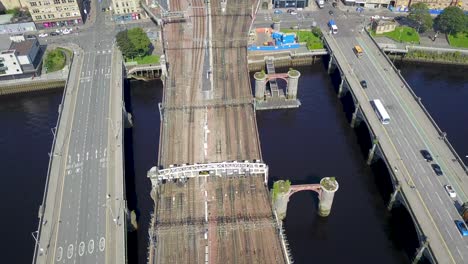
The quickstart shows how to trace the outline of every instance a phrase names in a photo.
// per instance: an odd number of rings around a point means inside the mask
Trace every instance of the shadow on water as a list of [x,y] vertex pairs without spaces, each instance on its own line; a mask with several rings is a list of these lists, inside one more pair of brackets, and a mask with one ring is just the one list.
[[150,220],[150,214],[153,210],[153,202],[150,196],[151,186],[150,180],[146,177],[146,173],[151,167],[156,165],[157,160],[160,122],[157,104],[161,101],[162,95],[162,83],[158,81],[142,82],[144,81],[132,81],[126,82],[125,91],[125,103],[127,112],[132,113],[133,127],[125,130],[125,170],[127,198],[129,211],[135,210],[138,222],[138,230],[128,233],[127,238],[128,259],[130,263],[147,263],[148,231]]

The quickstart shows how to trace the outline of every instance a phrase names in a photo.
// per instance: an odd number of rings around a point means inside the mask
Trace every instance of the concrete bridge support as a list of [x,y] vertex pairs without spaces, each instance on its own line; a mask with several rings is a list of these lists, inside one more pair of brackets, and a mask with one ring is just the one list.
[[357,103],[356,101],[355,108],[356,106],[355,110],[352,115],[351,123],[351,127],[354,128],[362,121],[362,117],[360,116],[361,114],[359,106],[360,106],[358,101]]
[[291,70],[287,72],[288,76],[287,93],[287,98],[290,99],[295,99],[297,98],[298,82],[300,76],[300,72],[296,70]]
[[132,115],[126,111],[125,105],[123,101],[122,103],[122,111],[124,123],[124,128],[129,128],[133,127]]
[[328,74],[330,74],[335,70],[337,66],[334,60],[333,54],[330,51],[330,59],[328,65]]
[[379,140],[375,137],[372,142],[372,146],[370,150],[369,151],[367,162],[367,165],[371,165],[374,158],[375,152],[377,148],[378,141]]
[[258,72],[254,74],[255,82],[255,97],[257,101],[263,101],[265,98],[266,80],[266,74],[263,72]]
[[388,210],[390,211],[392,209],[395,202],[396,201],[399,194],[401,190],[401,186],[397,181],[397,184],[394,191],[391,195],[389,203],[387,207]]
[[287,212],[287,208],[290,196],[295,193],[301,191],[312,191],[317,192],[319,196],[318,215],[324,217],[328,216],[330,214],[333,202],[334,197],[334,193],[338,190],[339,185],[335,178],[331,177],[326,177],[321,180],[319,184],[291,185],[289,181],[283,181],[281,180],[274,183],[272,193],[273,205],[274,209],[277,214],[279,219],[282,220],[286,217]]
[[428,245],[428,240],[426,239],[425,238],[422,244],[418,249],[416,253],[416,255],[413,261],[412,260],[412,264],[416,264],[419,263],[420,260],[423,255],[424,252]]
[[347,86],[347,84],[345,80],[345,75],[341,75],[341,81],[339,85],[337,94],[338,98],[339,98],[343,97],[347,90],[346,84]]

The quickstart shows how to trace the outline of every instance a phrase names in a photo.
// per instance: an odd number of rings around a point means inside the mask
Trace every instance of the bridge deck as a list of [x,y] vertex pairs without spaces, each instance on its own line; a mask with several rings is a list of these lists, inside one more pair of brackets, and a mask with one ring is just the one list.
[[281,247],[277,239],[278,235],[276,225],[272,217],[272,211],[261,175],[248,177],[223,178],[217,177],[195,178],[189,179],[185,184],[172,182],[161,185],[157,197],[153,236],[153,240],[158,244],[154,251],[154,259],[150,259],[149,263],[203,263],[206,256],[210,263],[284,263]]
[[[401,186],[402,192],[417,227],[429,241],[429,249],[434,258],[440,263],[465,263],[468,258],[467,242],[460,234],[454,223],[455,220],[462,220],[455,204],[461,204],[467,200],[468,183],[464,166],[457,155],[450,149],[450,145],[440,136],[441,132],[430,116],[412,93],[407,84],[399,73],[379,50],[377,46],[367,34],[344,29],[347,21],[337,19],[338,27],[342,29],[336,36],[324,35],[326,41],[332,50],[333,56],[338,62],[338,66],[349,84],[353,95],[357,99],[359,106],[373,133],[377,138],[387,164]],[[389,113],[391,120],[389,124],[382,125],[370,104],[372,99],[380,99]],[[430,164],[424,160],[420,152],[423,148],[431,152],[435,163],[439,164],[444,172],[444,176],[436,176]],[[444,189],[444,184],[450,184],[457,190],[457,199],[450,198]],[[360,58],[356,57],[352,49],[353,45],[360,45],[364,51],[364,55]],[[368,89],[364,89],[359,85],[360,80],[367,80]]]
[[[221,13],[220,2],[211,2],[211,8],[201,0],[196,0],[191,5],[204,8],[189,9],[189,18],[186,23],[168,24],[164,27],[165,50],[168,63],[168,75],[165,81],[159,155],[159,166],[165,168],[172,164],[187,164],[261,159],[261,155],[253,105],[249,103],[235,104],[231,102],[253,102],[247,65],[246,48],[239,44],[239,39],[247,36],[253,1],[243,0],[229,1],[225,13]],[[285,263],[284,256],[264,181],[264,174],[226,178],[215,176],[189,178],[185,184],[169,181],[158,185],[153,190],[155,196],[155,213],[150,231],[153,235],[150,247],[149,263],[188,263],[192,262],[229,263]],[[176,0],[170,2],[171,11],[186,10],[188,2]]]
[[[211,37],[224,41],[218,41],[210,50],[208,38],[209,26],[206,9],[191,9],[191,22],[175,24],[169,24],[164,27],[164,36],[166,44],[166,58],[169,63],[168,76],[165,85],[163,104],[179,110],[164,112],[159,160],[159,165],[166,167],[171,164],[214,162],[229,160],[260,159],[260,151],[256,128],[255,113],[251,104],[229,104],[232,100],[251,102],[252,98],[246,60],[246,52],[245,48],[234,47],[232,40],[247,34],[250,18],[238,15],[221,15],[218,3],[212,3],[213,20],[212,24]],[[187,2],[171,1],[171,10],[186,10]],[[217,104],[217,108],[193,108],[192,105],[210,105],[210,101]],[[231,12],[228,5],[227,14],[241,12],[234,8]],[[242,12],[249,14],[252,9],[243,7]],[[198,1],[192,5],[203,6],[203,1]],[[192,41],[192,39],[207,39],[204,41]],[[218,103],[223,101],[227,102],[225,106]],[[228,4],[235,6],[235,1]]]

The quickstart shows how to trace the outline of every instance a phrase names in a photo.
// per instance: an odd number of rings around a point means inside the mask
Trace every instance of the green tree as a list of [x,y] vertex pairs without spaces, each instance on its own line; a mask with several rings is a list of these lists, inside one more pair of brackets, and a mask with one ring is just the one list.
[[148,37],[142,28],[135,28],[128,30],[127,36],[130,41],[135,51],[137,56],[143,56],[148,55],[150,48],[151,43]]
[[411,5],[409,12],[408,18],[413,21],[417,24],[416,28],[419,29],[420,32],[424,32],[429,29],[432,28],[433,24],[433,20],[429,12],[429,10],[427,4],[421,2],[413,5]]
[[435,23],[436,27],[442,31],[447,33],[454,34],[461,32],[465,32],[468,31],[467,27],[468,21],[468,16],[464,14],[464,13],[459,7],[453,6],[445,8],[443,12],[436,17]]

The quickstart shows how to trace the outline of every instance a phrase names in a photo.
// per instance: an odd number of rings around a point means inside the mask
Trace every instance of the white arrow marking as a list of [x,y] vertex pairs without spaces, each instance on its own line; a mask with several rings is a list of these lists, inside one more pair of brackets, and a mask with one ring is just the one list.
[[90,240],[88,244],[88,253],[91,254],[93,253],[94,249],[94,241],[92,240]]
[[88,160],[89,156],[89,152],[87,152],[86,155],[86,160]]

